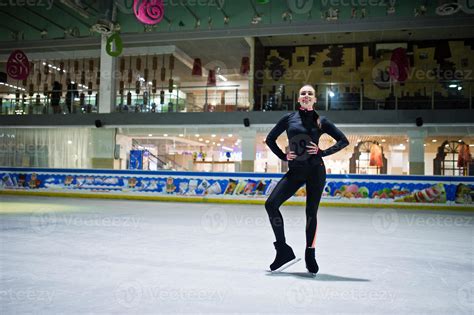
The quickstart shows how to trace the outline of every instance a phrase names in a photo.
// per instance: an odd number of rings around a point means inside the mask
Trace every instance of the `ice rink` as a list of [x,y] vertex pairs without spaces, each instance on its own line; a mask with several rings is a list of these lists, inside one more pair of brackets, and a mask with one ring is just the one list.
[[[127,314],[190,313],[343,314],[472,314],[474,306],[474,275],[473,271],[474,227],[473,213],[465,212],[322,207],[319,212],[316,256],[321,269],[316,278],[306,272],[304,259],[280,274],[271,274],[266,271],[274,258],[273,235],[263,205],[240,205],[173,203],[139,201],[0,196],[0,256],[0,314]],[[285,221],[287,240],[299,258],[304,254],[305,224],[303,207],[283,206],[282,210]]]

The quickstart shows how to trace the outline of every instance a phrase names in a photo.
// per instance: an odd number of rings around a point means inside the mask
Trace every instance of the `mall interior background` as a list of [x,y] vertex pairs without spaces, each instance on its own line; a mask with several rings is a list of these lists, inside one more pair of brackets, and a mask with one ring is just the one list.
[[[460,153],[474,147],[472,121],[426,121],[428,116],[439,117],[457,110],[472,118],[474,47],[473,28],[466,27],[471,13],[459,12],[450,16],[442,16],[436,6],[413,3],[396,4],[396,13],[390,13],[392,8],[342,8],[336,13],[318,3],[305,14],[290,10],[291,21],[284,4],[254,4],[239,11],[237,3],[228,1],[225,8],[235,16],[229,25],[222,23],[222,12],[213,8],[189,7],[198,16],[208,16],[208,25],[199,27],[191,14],[168,13],[164,26],[140,29],[131,21],[135,18],[119,9],[116,18],[123,30],[124,48],[120,56],[112,57],[104,53],[107,36],[98,34],[95,16],[86,17],[89,6],[100,13],[102,5],[89,1],[79,1],[86,13],[70,18],[75,8],[58,2],[51,8],[27,9],[20,18],[10,6],[1,10],[11,22],[3,25],[0,69],[4,74],[0,80],[1,142],[0,166],[71,168],[158,169],[229,172],[242,171],[267,172],[284,172],[287,166],[266,147],[264,139],[279,117],[298,108],[297,95],[300,86],[309,82],[315,87],[318,99],[316,107],[319,113],[332,119],[342,111],[365,122],[357,125],[344,119],[334,121],[348,136],[350,145],[336,154],[324,159],[329,173],[387,174],[468,175],[473,163],[459,167]],[[210,117],[235,116],[255,112],[280,112],[273,121],[258,122],[252,119],[246,123],[238,118],[239,123],[206,126],[199,122],[175,125],[129,123],[129,116],[178,115],[197,113]],[[15,49],[23,49],[30,61],[30,74],[26,80],[14,80],[6,76],[9,54]],[[370,25],[372,19],[393,19],[393,26],[383,29],[350,30],[357,23]],[[199,32],[224,30],[246,26],[248,31],[218,38],[207,38]],[[348,23],[344,26],[324,32],[315,27],[333,19]],[[363,118],[376,111],[387,118],[385,123],[372,126]],[[370,165],[369,157],[375,146],[381,148],[383,165]],[[418,113],[407,123],[390,122],[390,117],[407,112]],[[282,24],[297,26],[294,34],[270,29]],[[54,92],[59,96],[61,114],[53,115]],[[334,141],[325,134],[319,143],[322,149],[329,147]],[[123,115],[117,122],[101,124],[112,114]],[[60,124],[71,114],[79,123]],[[94,117],[95,125],[80,123],[85,117]],[[393,61],[402,60],[406,68],[398,64],[393,74]],[[410,28],[403,27],[404,21],[416,19]],[[285,147],[286,136],[282,135],[278,145]],[[156,37],[162,33],[172,34],[163,39]],[[64,25],[63,34],[58,29],[58,25]],[[53,41],[58,45],[48,46]]]

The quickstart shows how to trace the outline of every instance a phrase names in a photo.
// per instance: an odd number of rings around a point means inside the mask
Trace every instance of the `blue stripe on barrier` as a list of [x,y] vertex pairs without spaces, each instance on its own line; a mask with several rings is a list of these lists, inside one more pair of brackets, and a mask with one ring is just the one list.
[[[194,176],[227,177],[255,177],[276,178],[280,178],[284,175],[281,173],[265,173],[237,172],[233,173],[229,172],[193,172],[171,171],[151,171],[129,170],[90,169],[72,169],[50,168],[32,168],[0,167],[0,171],[15,172],[40,172],[63,173],[74,173],[79,174],[92,173],[122,175],[154,175],[177,176]],[[379,180],[426,181],[443,181],[466,182],[474,182],[474,176],[433,176],[411,175],[372,175],[350,174],[327,174],[327,179],[368,180]]]

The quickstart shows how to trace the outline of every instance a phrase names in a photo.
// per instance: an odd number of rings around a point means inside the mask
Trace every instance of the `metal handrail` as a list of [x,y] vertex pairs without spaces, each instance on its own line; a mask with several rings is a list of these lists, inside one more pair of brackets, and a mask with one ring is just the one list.
[[132,139],[132,148],[137,149],[140,147],[140,150],[146,151],[150,156],[156,160],[158,166],[158,162],[160,163],[159,167],[163,168],[164,165],[168,164],[168,162],[170,162],[175,166],[177,166],[182,169],[184,169],[181,165],[169,159],[166,159],[169,161],[167,162],[163,160],[156,155],[155,156],[152,152],[145,148],[142,147],[144,146],[137,141],[138,140]]
[[[442,81],[428,81],[406,82],[403,84],[391,84],[387,83],[386,90],[377,91],[384,96],[379,98],[373,97],[374,91],[367,92],[367,86],[375,84],[372,82],[347,82],[345,83],[325,82],[312,83],[313,86],[318,86],[317,92],[319,100],[316,106],[320,109],[327,110],[354,109],[364,110],[369,109],[441,109],[449,107],[455,109],[467,108],[472,109],[473,97],[472,90],[474,80],[446,80]],[[261,84],[256,87],[261,90],[261,94],[260,103],[261,107],[256,110],[288,110],[295,109],[297,104],[297,96],[295,92],[289,92],[279,87],[300,87],[302,84]],[[441,92],[435,90],[436,86],[443,88],[443,84],[446,91],[447,96],[441,95]],[[340,89],[345,87],[353,87],[350,91]],[[419,91],[408,91],[415,86]],[[453,85],[453,89],[449,90],[449,84]],[[334,108],[333,103],[340,106]],[[407,95],[403,94],[407,91]]]

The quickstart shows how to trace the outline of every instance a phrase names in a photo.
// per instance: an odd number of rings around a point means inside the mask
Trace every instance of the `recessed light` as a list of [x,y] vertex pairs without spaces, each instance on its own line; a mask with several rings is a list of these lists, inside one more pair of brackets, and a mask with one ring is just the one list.
[[162,136],[167,137],[168,137],[168,134],[165,134]]
[[386,139],[383,139],[380,141],[385,142],[386,142]]
[[203,138],[199,138],[199,141],[203,141]]
[[179,134],[179,137],[184,137],[184,135],[183,134]]
[[152,134],[148,134],[149,138],[150,137],[154,136]]
[[205,140],[205,143],[209,143],[210,141],[209,140]]
[[213,138],[217,136],[214,134],[212,134],[211,137],[213,137]]
[[432,140],[433,144],[434,143],[438,141],[435,139]]
[[232,134],[228,134],[228,137],[232,137],[233,135]]
[[200,135],[199,134],[195,134],[195,137],[199,137]]
[[220,141],[223,142],[224,140],[224,138],[221,138]]

